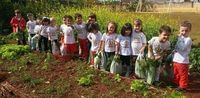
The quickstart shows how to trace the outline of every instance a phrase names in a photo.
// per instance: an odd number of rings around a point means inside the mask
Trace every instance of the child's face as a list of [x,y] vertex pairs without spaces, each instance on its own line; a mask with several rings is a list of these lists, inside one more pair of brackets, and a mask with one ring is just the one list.
[[38,19],[35,21],[39,24],[41,24],[41,20],[39,19]]
[[17,17],[21,17],[21,13],[19,12],[15,12],[15,16]]
[[179,31],[181,35],[187,37],[189,35],[190,29],[187,27],[181,26],[180,29],[180,31]]
[[98,30],[92,30],[92,33],[96,34],[97,32],[98,34]]
[[160,33],[159,37],[161,42],[165,42],[169,40],[170,33],[163,31],[164,32]]
[[48,22],[47,23],[46,21],[42,23],[46,26],[48,25]]
[[52,19],[50,22],[51,25],[55,25],[55,21],[56,23],[55,19]]
[[95,23],[96,22],[95,18],[93,18],[89,17],[88,22],[91,23]]
[[141,25],[134,25],[134,29],[136,32],[140,32],[141,30]]
[[76,20],[77,24],[81,24],[82,22],[82,17],[77,17]]
[[108,33],[110,34],[114,33],[115,29],[115,25],[111,23],[109,23],[108,26]]
[[125,36],[129,36],[131,34],[131,30],[125,30]]
[[71,19],[67,18],[66,18],[62,21],[64,21],[64,24],[68,25],[66,26],[70,26],[74,23],[73,22]]
[[29,21],[30,20],[33,20],[33,16],[28,16]]

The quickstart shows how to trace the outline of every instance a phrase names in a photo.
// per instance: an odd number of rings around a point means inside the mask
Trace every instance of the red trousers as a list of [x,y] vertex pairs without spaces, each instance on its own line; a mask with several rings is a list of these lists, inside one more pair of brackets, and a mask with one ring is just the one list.
[[78,39],[80,44],[81,51],[81,55],[79,55],[85,59],[87,59],[89,54],[88,51],[88,44],[87,39]]
[[189,65],[188,64],[184,64],[173,62],[174,72],[174,83],[175,83],[181,88],[187,88],[188,86],[188,67]]
[[71,60],[71,58],[77,54],[78,54],[78,50],[77,45],[76,43],[72,44],[64,44],[64,50],[63,51],[65,55],[62,56],[62,61],[67,61]]

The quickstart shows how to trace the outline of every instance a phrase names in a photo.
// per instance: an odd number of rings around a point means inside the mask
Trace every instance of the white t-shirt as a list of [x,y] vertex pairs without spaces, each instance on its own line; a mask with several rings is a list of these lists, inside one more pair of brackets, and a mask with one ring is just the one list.
[[33,34],[35,34],[34,30],[36,25],[36,21],[35,20],[31,21],[29,20],[26,25],[27,27],[28,33]]
[[100,42],[102,37],[102,34],[99,30],[98,33],[94,34],[95,33],[89,33],[87,37],[88,39],[91,43],[91,51],[98,51]]
[[189,53],[191,49],[192,43],[192,41],[190,37],[187,37],[182,36],[178,37],[178,39],[175,50],[176,51],[174,55],[173,61],[179,63],[185,64],[189,64]]
[[115,41],[117,37],[117,34],[115,33],[109,35],[105,33],[104,33],[102,37],[101,41],[105,41],[104,42],[105,47],[104,45],[104,51],[107,52],[115,52]]
[[125,36],[119,35],[117,39],[116,38],[116,42],[118,42],[120,46],[119,50],[120,48],[119,53],[120,54],[124,56],[130,56],[131,54],[131,37],[129,36]]
[[61,32],[64,34],[64,44],[74,44],[75,42],[74,31],[72,27],[65,25],[61,25],[60,30],[61,28]]
[[[164,50],[170,50],[170,43],[171,42],[167,41],[164,43],[163,43],[159,41],[159,37],[153,37],[152,39],[148,41],[149,45],[152,45],[153,53],[156,57],[158,54],[162,54]],[[162,58],[161,57],[161,59],[162,59]]]
[[41,35],[44,37],[48,38],[48,34],[47,30],[48,26],[42,25],[41,28],[40,36]]
[[47,29],[49,40],[54,41],[52,40],[57,40],[58,39],[57,30],[58,28],[55,26],[49,26]]
[[36,25],[34,29],[34,33],[36,34],[40,34],[40,32],[42,25]]
[[146,37],[143,32],[138,33],[134,31],[133,30],[131,37],[131,43],[132,55],[138,55],[140,52],[141,47],[142,49],[143,44],[146,44],[147,43],[146,38]]
[[87,39],[87,36],[86,25],[83,21],[82,24],[78,24],[76,23],[75,22],[74,27],[77,32],[78,36],[78,38],[83,39]]

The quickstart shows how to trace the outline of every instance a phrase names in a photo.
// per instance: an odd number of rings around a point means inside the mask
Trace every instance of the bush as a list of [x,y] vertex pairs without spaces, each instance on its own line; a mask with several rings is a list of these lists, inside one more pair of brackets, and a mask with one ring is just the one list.
[[196,71],[200,72],[200,47],[196,47],[198,48],[192,48],[192,49],[189,56],[190,62],[190,68],[192,71]]

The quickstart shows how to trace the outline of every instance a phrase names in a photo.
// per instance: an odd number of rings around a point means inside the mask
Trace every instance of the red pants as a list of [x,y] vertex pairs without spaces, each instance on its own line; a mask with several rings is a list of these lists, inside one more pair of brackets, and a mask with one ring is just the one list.
[[78,51],[77,44],[73,43],[75,44],[64,44],[64,51],[63,51],[65,55],[62,56],[62,61],[67,61],[71,60],[71,58],[75,56],[77,53],[78,55]]
[[96,51],[91,51],[91,55],[90,62],[91,65],[94,65],[94,59],[96,55]]
[[88,44],[87,39],[78,39],[80,44],[81,51],[81,55],[79,55],[85,59],[87,59],[89,54],[88,51]]
[[181,88],[187,88],[188,86],[188,64],[184,64],[173,62],[174,72],[174,83],[175,83]]

